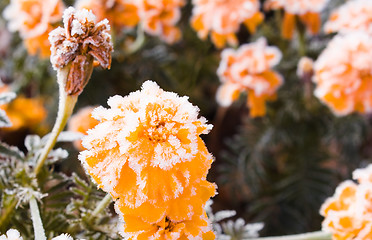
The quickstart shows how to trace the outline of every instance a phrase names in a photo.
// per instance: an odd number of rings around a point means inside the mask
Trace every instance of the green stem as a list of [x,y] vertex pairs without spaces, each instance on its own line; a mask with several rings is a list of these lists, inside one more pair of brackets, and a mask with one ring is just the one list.
[[135,41],[126,48],[125,53],[129,55],[130,54],[134,53],[140,49],[144,43],[145,41],[145,35],[143,27],[143,25],[142,23],[138,25],[137,30],[137,36]]
[[46,240],[45,231],[43,227],[43,226],[40,215],[39,210],[35,197],[31,197],[29,204],[30,204],[31,217],[33,224],[35,239],[36,240]]
[[108,207],[111,202],[112,202],[112,198],[110,194],[107,194],[99,203],[96,207],[95,209],[89,217],[88,221],[90,222],[91,221],[101,212]]
[[37,177],[46,160],[49,153],[54,146],[60,133],[64,128],[68,120],[71,115],[77,100],[78,95],[67,95],[65,88],[65,81],[67,77],[69,72],[70,66],[66,66],[66,67],[58,71],[57,78],[59,86],[59,106],[56,123],[55,124],[45,146],[44,147],[42,152],[39,158],[36,166],[34,172]]
[[313,232],[301,234],[293,235],[282,236],[274,237],[266,237],[251,239],[252,240],[330,240],[332,239],[332,235],[329,233],[328,233],[321,231],[316,231],[318,232]]
[[307,52],[306,45],[306,30],[305,26],[301,23],[301,21],[297,15],[296,20],[296,24],[298,33],[299,49],[299,55],[302,56],[306,56],[306,50]]
[[16,198],[12,198],[10,201],[10,205],[9,203],[6,208],[2,211],[0,211],[1,214],[0,219],[0,229],[2,230],[6,230],[2,228],[4,228],[4,224],[6,224],[9,218],[13,212],[16,207],[17,203],[17,199]]

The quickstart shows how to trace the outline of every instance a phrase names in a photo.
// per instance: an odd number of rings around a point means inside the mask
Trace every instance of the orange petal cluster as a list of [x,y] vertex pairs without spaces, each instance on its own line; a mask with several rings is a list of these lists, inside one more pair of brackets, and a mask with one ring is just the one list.
[[48,41],[48,34],[53,29],[55,24],[59,22],[62,18],[62,14],[65,6],[61,0],[11,0],[10,5],[7,6],[4,11],[4,17],[9,21],[8,28],[12,31],[18,31],[25,42],[25,45],[29,53],[33,55],[39,53],[41,57],[49,57],[50,53],[50,45]]
[[296,25],[296,15],[312,34],[316,34],[319,32],[321,25],[320,13],[325,7],[330,0],[267,0],[264,6],[266,10],[275,9],[284,9],[285,12],[282,25],[282,34],[283,38],[290,39],[292,38]]
[[325,218],[322,225],[323,226],[323,230],[332,232],[333,240],[349,240],[353,239],[364,240],[368,240],[372,239],[372,165],[369,165],[367,168],[354,171],[353,178],[358,181],[359,184],[349,180],[340,184],[337,188],[334,196],[326,200],[322,206],[320,212]]
[[[68,130],[71,131],[82,133],[82,134],[86,134],[88,130],[95,127],[99,122],[99,121],[92,117],[92,111],[93,111],[95,107],[91,106],[87,106],[87,107],[82,108],[75,114],[69,119],[68,126]],[[79,140],[74,142],[74,147],[80,151],[84,150],[84,148],[81,143],[81,140]]]
[[216,98],[218,103],[222,106],[228,106],[232,104],[232,102],[238,98],[241,92],[247,92],[248,96],[248,100],[247,104],[250,108],[250,114],[252,117],[263,116],[266,112],[266,101],[269,100],[275,99],[277,90],[283,82],[281,75],[271,69],[274,66],[279,63],[281,56],[280,50],[276,47],[271,47],[267,46],[266,39],[261,38],[256,42],[242,45],[237,50],[231,49],[226,49],[221,52],[222,58],[217,73],[222,83],[217,92]]
[[329,42],[328,46],[321,54],[314,64],[314,70],[315,74],[313,80],[317,85],[315,91],[316,96],[333,111],[333,113],[340,116],[349,114],[353,112],[368,113],[372,112],[372,47],[372,37],[368,34],[359,32],[345,35],[339,35]]
[[111,97],[108,101],[109,108],[98,107],[93,112],[93,117],[101,121],[95,128],[88,130],[88,134],[83,140],[83,145],[87,150],[80,153],[79,157],[88,172],[103,190],[110,193],[116,201],[116,210],[123,218],[126,224],[123,231],[134,239],[214,239],[214,235],[207,221],[203,207],[208,199],[215,194],[215,185],[205,180],[213,159],[199,135],[208,133],[212,126],[206,123],[206,119],[198,116],[199,109],[191,104],[186,97],[180,97],[175,93],[163,91],[156,83],[147,80],[143,85],[141,90],[124,97],[118,96]]
[[47,114],[46,110],[43,105],[43,101],[39,98],[26,98],[22,96],[17,96],[13,101],[7,104],[0,107],[0,108],[4,110],[9,118],[9,119],[12,124],[12,126],[3,129],[11,131],[15,131],[22,128],[26,128],[31,129],[36,127],[46,118]]
[[181,37],[181,32],[179,28],[175,26],[180,19],[181,15],[181,9],[185,4],[185,0],[139,0],[138,3],[139,15],[145,32],[153,36],[157,36],[161,39],[167,43],[171,44],[177,42]]
[[332,13],[329,19],[326,23],[324,28],[327,33],[335,32],[348,33],[356,31],[360,31],[372,33],[372,2],[367,0],[351,0],[353,1],[348,1],[340,7],[334,11]]
[[123,28],[130,28],[134,27],[138,24],[139,20],[138,11],[137,5],[132,1],[128,0],[78,0],[76,3],[76,8],[80,9],[84,8],[92,11],[96,16],[98,21],[105,19],[105,18],[109,20],[110,26],[114,27],[114,28],[119,30]]
[[191,26],[197,31],[198,35],[201,39],[206,39],[210,32],[212,42],[214,43],[216,47],[221,48],[227,44],[234,46],[238,46],[238,41],[235,34],[239,31],[240,26],[243,22],[251,33],[255,32],[257,25],[263,21],[264,15],[259,11],[260,3],[258,0],[193,0],[193,11],[191,21]]

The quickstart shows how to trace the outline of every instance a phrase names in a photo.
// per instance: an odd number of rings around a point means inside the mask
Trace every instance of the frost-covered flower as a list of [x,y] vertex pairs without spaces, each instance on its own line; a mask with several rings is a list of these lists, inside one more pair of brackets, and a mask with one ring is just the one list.
[[76,8],[80,9],[84,8],[92,11],[96,16],[98,21],[102,20],[106,18],[109,20],[110,25],[116,28],[116,29],[120,29],[124,27],[133,27],[137,25],[139,21],[138,9],[134,1],[126,0],[78,0],[76,3]]
[[61,20],[64,7],[62,0],[11,0],[9,5],[4,9],[4,16],[8,21],[8,28],[12,31],[18,31],[23,39],[25,40],[25,45],[30,54],[35,54],[40,51],[41,56],[46,57],[50,55],[50,45],[47,40],[49,32],[53,29],[53,25]]
[[79,157],[87,171],[102,189],[111,194],[117,201],[117,208],[120,213],[137,215],[149,222],[158,222],[165,214],[173,221],[188,219],[196,212],[201,212],[203,206],[208,199],[215,194],[215,186],[205,179],[213,159],[199,135],[208,133],[212,126],[206,123],[206,119],[198,116],[199,109],[191,104],[186,97],[180,97],[176,94],[162,90],[155,82],[146,81],[143,85],[141,90],[124,97],[118,96],[111,97],[108,101],[109,109],[99,107],[93,111],[93,117],[100,121],[96,127],[88,131],[88,135],[83,140],[83,145],[87,150],[80,153]]
[[197,31],[198,35],[201,39],[206,39],[210,32],[212,42],[219,48],[225,47],[227,41],[227,43],[234,46],[238,45],[238,41],[235,34],[239,31],[240,26],[243,22],[247,28],[253,33],[255,32],[257,25],[261,23],[264,16],[259,10],[260,6],[260,2],[257,0],[193,0],[193,14],[191,20],[192,27]]
[[364,33],[354,33],[343,36],[341,35],[335,37],[332,41],[330,41],[327,47],[316,61],[314,67],[315,74],[313,79],[316,84],[315,95],[332,110],[334,114],[342,116],[353,112],[368,113],[372,113],[372,37]]
[[87,83],[90,77],[92,71],[93,59],[97,60],[103,68],[109,68],[111,64],[111,54],[113,47],[111,42],[110,27],[107,19],[101,21],[96,24],[96,18],[92,12],[85,9],[80,10],[76,10],[72,7],[65,10],[63,16],[64,28],[59,27],[51,32],[49,36],[49,40],[51,43],[51,62],[55,70],[61,69],[71,63],[71,66],[65,88],[67,93],[70,95],[80,94]]
[[321,25],[320,13],[325,7],[328,4],[329,0],[268,0],[265,4],[265,10],[276,9],[284,9],[285,13],[282,25],[282,36],[287,39],[291,39],[296,25],[296,14],[311,33],[315,34],[319,32]]
[[[84,134],[86,134],[87,130],[88,130],[96,126],[99,122],[99,121],[93,118],[91,114],[92,114],[92,112],[95,107],[91,106],[87,106],[87,107],[82,108],[75,114],[71,117],[68,123],[68,129],[69,131],[78,132]],[[74,146],[80,151],[84,149],[82,145],[80,140],[74,142]]]
[[222,106],[228,106],[232,104],[232,102],[238,98],[241,92],[247,92],[248,96],[248,105],[250,108],[250,115],[253,117],[265,115],[266,111],[265,105],[266,101],[274,98],[277,90],[283,82],[281,75],[271,69],[273,67],[278,64],[281,58],[281,51],[276,47],[268,47],[265,38],[261,38],[256,42],[242,45],[237,50],[231,49],[226,49],[221,52],[222,58],[217,73],[222,83],[222,84],[217,91],[216,98],[218,103]]
[[372,164],[367,167],[368,168],[355,170],[352,177],[360,183],[358,185],[352,181],[348,180],[340,184],[337,188],[334,197],[328,198],[322,206],[320,212],[325,218],[322,225],[324,231],[328,231],[332,233],[334,240],[346,240],[350,239],[367,240],[372,239]]
[[348,1],[340,7],[334,11],[332,13],[329,19],[325,24],[324,28],[327,33],[333,32],[350,33],[348,32],[360,31],[372,33],[372,2],[368,0],[352,0]]
[[23,240],[23,239],[18,230],[13,229],[9,229],[6,233],[7,234],[0,235],[0,240]]
[[124,228],[120,233],[129,240],[146,240],[150,239],[157,240],[162,240],[166,239],[168,240],[189,239],[212,240],[216,238],[208,222],[207,215],[204,213],[200,215],[193,215],[192,219],[180,221],[173,221],[164,216],[160,221],[154,223],[150,223],[142,219],[135,215],[125,215],[123,219],[125,222]]
[[171,44],[176,42],[180,39],[182,34],[178,27],[175,26],[181,17],[181,9],[185,4],[185,0],[138,0],[138,5],[140,20],[142,22],[144,30],[150,35],[157,36],[164,41]]

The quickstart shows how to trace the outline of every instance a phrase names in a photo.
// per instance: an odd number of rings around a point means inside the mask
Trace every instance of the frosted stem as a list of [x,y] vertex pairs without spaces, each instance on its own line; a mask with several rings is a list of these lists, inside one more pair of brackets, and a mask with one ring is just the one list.
[[54,146],[60,133],[64,128],[66,124],[68,119],[72,113],[74,107],[77,101],[78,95],[67,95],[65,88],[65,82],[69,72],[70,66],[66,66],[66,67],[58,71],[57,78],[58,83],[59,87],[59,107],[56,121],[49,138],[48,139],[39,158],[36,166],[34,172],[36,176],[37,176],[44,164],[46,159],[49,153]]
[[110,194],[107,194],[99,203],[95,209],[92,213],[90,217],[90,220],[97,216],[100,212],[104,210],[112,201],[112,198]]
[[42,222],[40,216],[39,210],[35,197],[31,197],[29,204],[30,204],[31,217],[33,224],[35,239],[36,240],[46,240],[46,237]]
[[330,240],[332,239],[332,235],[329,233],[324,232],[320,231],[316,231],[318,232],[313,232],[301,234],[293,235],[282,236],[274,237],[266,237],[251,239],[252,240]]

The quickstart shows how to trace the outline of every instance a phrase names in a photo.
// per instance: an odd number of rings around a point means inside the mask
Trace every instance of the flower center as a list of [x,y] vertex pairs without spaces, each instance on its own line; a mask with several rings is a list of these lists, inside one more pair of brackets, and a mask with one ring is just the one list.
[[155,142],[163,142],[167,140],[169,133],[168,129],[165,126],[165,122],[163,121],[159,121],[154,125],[149,127],[145,133],[145,135],[150,141]]

